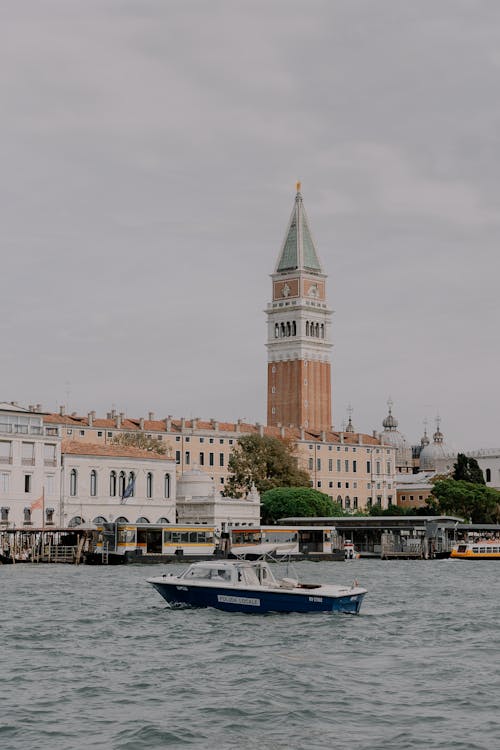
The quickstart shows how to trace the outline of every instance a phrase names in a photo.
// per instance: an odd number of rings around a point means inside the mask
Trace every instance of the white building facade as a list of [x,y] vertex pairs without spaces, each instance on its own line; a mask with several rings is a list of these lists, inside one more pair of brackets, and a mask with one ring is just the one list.
[[182,475],[178,482],[177,497],[177,508],[178,524],[205,524],[214,526],[221,531],[227,530],[233,526],[251,526],[260,524],[260,498],[257,491],[251,491],[246,499],[237,499],[222,497],[213,480],[199,468],[196,467]]
[[31,528],[58,524],[58,517],[60,492],[61,454],[61,441],[58,427],[43,425],[43,415],[32,407],[28,409],[22,407],[15,403],[0,403],[0,528],[21,527]]
[[173,459],[144,450],[122,446],[98,446],[90,444],[72,442],[63,444],[62,455],[62,483],[60,521],[62,527],[71,527],[82,525],[94,525],[105,522],[156,523],[176,523],[176,467]]

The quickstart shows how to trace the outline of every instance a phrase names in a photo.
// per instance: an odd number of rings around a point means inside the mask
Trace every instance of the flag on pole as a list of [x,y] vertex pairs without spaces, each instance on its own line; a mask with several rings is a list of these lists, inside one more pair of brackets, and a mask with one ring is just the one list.
[[31,511],[38,509],[42,509],[43,508],[44,500],[44,495],[42,492],[42,495],[36,500],[31,503],[30,507]]
[[135,483],[135,476],[131,477],[127,486],[124,491],[121,500],[122,504],[125,500],[133,495]]

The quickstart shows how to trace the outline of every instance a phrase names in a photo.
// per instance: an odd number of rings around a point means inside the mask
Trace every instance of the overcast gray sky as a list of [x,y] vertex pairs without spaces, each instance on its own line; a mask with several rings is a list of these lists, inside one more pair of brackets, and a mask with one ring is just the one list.
[[334,423],[339,428],[351,401],[356,429],[380,429],[390,394],[401,430],[412,442],[420,439],[426,417],[432,434],[437,411],[449,444],[464,448],[500,446],[499,368],[500,4],[495,0],[251,0],[0,0],[0,157],[1,259],[0,334],[1,399],[40,403],[52,411],[65,402],[71,411],[105,413],[112,405],[134,417],[147,414],[266,421],[266,327],[264,309],[271,296],[270,279],[293,203],[295,181],[301,178],[304,202],[328,279],[328,299],[335,310],[333,362]]

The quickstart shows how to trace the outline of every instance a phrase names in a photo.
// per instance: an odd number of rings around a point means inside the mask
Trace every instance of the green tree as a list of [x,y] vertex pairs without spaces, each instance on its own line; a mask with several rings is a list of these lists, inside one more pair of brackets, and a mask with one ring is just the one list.
[[457,460],[454,466],[453,479],[458,481],[461,480],[472,483],[479,484],[485,484],[483,473],[478,464],[476,459],[466,456],[465,454],[459,453],[457,456]]
[[427,501],[428,505],[436,509],[439,513],[455,515],[475,523],[498,523],[500,518],[500,492],[481,484],[475,484],[461,480],[447,479],[435,481],[431,497]]
[[310,478],[307,472],[300,470],[297,465],[297,460],[293,453],[295,447],[293,442],[272,437],[251,434],[240,438],[228,462],[228,467],[230,475],[223,494],[229,497],[241,497],[245,495],[255,486],[260,494],[275,487],[292,486],[297,487],[310,485]]
[[113,444],[128,447],[135,447],[144,450],[163,454],[170,453],[170,446],[165,444],[158,437],[148,437],[143,432],[137,431],[139,432],[130,432],[122,433],[113,437],[112,442]]
[[323,517],[342,516],[343,512],[339,504],[335,502],[327,495],[309,487],[281,487],[267,490],[261,497],[261,515],[263,523],[274,524],[279,518],[292,517]]

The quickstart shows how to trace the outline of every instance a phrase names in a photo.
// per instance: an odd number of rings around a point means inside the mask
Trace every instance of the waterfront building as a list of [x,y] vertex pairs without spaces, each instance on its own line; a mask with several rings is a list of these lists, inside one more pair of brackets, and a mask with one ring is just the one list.
[[422,471],[415,474],[402,473],[398,475],[396,480],[397,496],[397,505],[405,508],[426,507],[426,500],[430,497],[433,488],[432,479],[436,476],[436,472],[431,471],[429,472]]
[[219,490],[223,490],[228,477],[228,461],[240,437],[251,434],[267,435],[287,440],[294,445],[299,467],[307,471],[311,478],[311,486],[327,494],[347,510],[361,510],[377,504],[384,508],[396,503],[395,446],[382,444],[379,436],[356,432],[351,422],[348,430],[315,432],[301,428],[270,427],[258,424],[249,424],[239,420],[235,423],[168,417],[157,420],[153,412],[149,412],[148,417],[132,418],[113,410],[104,418],[97,418],[94,411],[83,417],[76,414],[67,415],[62,407],[59,413],[44,416],[47,424],[58,428],[65,439],[100,445],[114,445],[115,438],[125,433],[141,432],[147,437],[157,438],[163,443],[176,465],[178,478],[195,467],[209,475]]
[[39,406],[26,409],[14,402],[8,403],[0,403],[0,528],[12,527],[52,525],[58,522],[59,495],[61,460],[61,441],[58,427],[51,424],[44,424],[44,417]]
[[268,356],[267,426],[290,427],[327,431],[332,429],[330,341],[332,311],[327,304],[326,291],[326,278],[313,239],[304,207],[299,183],[297,183],[297,193],[283,244],[272,277],[272,301],[267,305],[268,329],[267,344]]
[[62,464],[60,526],[73,527],[81,525],[95,525],[107,522],[162,523],[176,523],[176,462],[167,456],[129,446],[115,445],[97,445],[89,442],[67,441],[62,445]]

